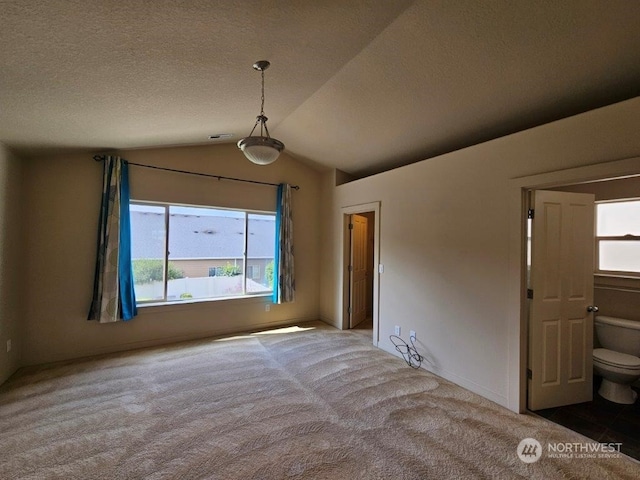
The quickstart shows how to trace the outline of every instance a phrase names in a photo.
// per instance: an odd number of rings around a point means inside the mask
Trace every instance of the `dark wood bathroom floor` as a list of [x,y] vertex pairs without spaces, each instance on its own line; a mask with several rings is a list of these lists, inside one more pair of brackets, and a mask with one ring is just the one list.
[[571,405],[535,411],[534,413],[566,427],[598,442],[609,443],[622,443],[621,451],[631,457],[640,460],[640,399],[634,405],[623,405],[608,401],[600,396],[597,392],[601,379],[596,377],[594,381],[593,401]]

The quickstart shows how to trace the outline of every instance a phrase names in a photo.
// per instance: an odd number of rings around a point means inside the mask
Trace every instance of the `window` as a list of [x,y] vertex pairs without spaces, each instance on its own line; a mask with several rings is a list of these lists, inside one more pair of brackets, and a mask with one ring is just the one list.
[[596,204],[596,247],[597,273],[621,274],[640,277],[640,200],[605,202]]
[[226,209],[136,202],[132,201],[130,206],[132,239],[132,260],[136,295],[138,304],[200,299],[211,299],[268,293],[272,291],[273,265],[275,246],[275,214],[270,212],[252,212]]
[[259,279],[260,277],[260,265],[248,265],[247,268],[247,277],[250,278],[255,279]]

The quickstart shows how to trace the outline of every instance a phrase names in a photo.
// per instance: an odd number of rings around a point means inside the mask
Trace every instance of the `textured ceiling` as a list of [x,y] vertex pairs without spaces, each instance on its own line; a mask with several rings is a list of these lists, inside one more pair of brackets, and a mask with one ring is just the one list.
[[185,1],[171,0],[0,0],[0,140],[25,156],[56,150],[98,150],[209,143],[208,135],[231,132],[233,142],[248,134],[259,110],[260,76],[250,66],[258,59],[269,59],[273,65],[266,73],[266,112],[271,134],[286,144],[289,153],[300,159],[362,176],[402,165],[635,96],[640,93],[640,2],[628,0],[579,1],[499,0],[416,1],[344,0]]

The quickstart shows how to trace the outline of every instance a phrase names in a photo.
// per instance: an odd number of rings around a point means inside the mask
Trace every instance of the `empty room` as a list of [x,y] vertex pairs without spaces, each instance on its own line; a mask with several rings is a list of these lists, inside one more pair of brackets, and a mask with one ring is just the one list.
[[397,479],[553,478],[634,479],[640,477],[640,200],[640,3],[624,0],[284,1],[0,0],[0,479]]

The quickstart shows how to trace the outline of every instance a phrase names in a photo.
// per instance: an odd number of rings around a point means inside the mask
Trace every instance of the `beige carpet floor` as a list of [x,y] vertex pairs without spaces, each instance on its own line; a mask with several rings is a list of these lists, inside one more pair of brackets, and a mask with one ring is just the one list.
[[0,479],[367,479],[556,479],[639,479],[640,464],[626,457],[603,459],[542,457],[537,463],[524,464],[515,453],[522,438],[535,437],[543,446],[548,442],[588,442],[585,438],[538,417],[516,414],[425,371],[409,368],[402,360],[371,346],[368,334],[361,332],[341,332],[318,322],[266,333],[197,341],[21,370],[0,388]]

